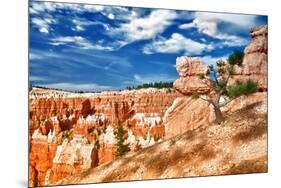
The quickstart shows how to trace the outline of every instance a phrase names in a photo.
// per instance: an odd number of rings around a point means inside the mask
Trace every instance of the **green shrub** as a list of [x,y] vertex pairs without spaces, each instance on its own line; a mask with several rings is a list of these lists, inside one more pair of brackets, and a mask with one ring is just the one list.
[[257,83],[251,80],[246,81],[248,82],[238,82],[235,84],[228,87],[227,91],[227,95],[232,98],[241,96],[242,95],[248,95],[257,92],[259,88]]
[[235,51],[230,55],[228,59],[228,63],[232,65],[241,65],[243,61],[244,53],[244,52],[236,50],[237,51]]
[[129,144],[124,144],[124,135],[125,133],[122,125],[118,125],[117,132],[117,150],[116,155],[118,156],[122,156],[127,152],[129,151]]

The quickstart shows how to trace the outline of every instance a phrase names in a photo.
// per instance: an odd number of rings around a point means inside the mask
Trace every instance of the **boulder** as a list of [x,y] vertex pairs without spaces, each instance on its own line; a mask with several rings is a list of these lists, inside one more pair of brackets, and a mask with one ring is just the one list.
[[200,79],[200,75],[204,75],[206,74],[208,69],[207,65],[202,63],[199,59],[185,56],[181,56],[176,59],[176,69],[179,74],[180,78],[177,79],[173,84],[174,89],[180,93],[186,95],[190,95],[194,92],[201,93],[206,93],[210,92],[210,88]]

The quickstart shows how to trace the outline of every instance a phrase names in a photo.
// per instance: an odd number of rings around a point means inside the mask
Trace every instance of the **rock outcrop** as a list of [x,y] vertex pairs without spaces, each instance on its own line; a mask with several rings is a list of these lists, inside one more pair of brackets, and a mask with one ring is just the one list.
[[246,81],[250,79],[258,83],[261,90],[267,91],[267,75],[268,53],[268,29],[267,25],[265,26],[254,27],[251,31],[252,40],[250,42],[244,51],[244,58],[242,64],[242,66],[236,66],[235,69],[235,73],[236,73],[230,81],[230,85],[238,80],[242,81]]
[[48,170],[52,168],[53,163],[52,162],[54,158],[57,148],[57,144],[49,143],[46,141],[40,140],[34,139],[36,140],[32,140],[30,144],[29,167],[30,170],[29,183],[30,186],[41,186],[45,185],[45,180],[47,173]]
[[[215,120],[215,116],[214,112],[213,107],[206,102],[201,100],[195,100],[190,96],[185,96],[176,98],[173,104],[166,112],[164,116],[165,133],[165,138],[167,139],[172,137],[183,133],[189,130],[193,130],[203,125],[207,125],[211,123]],[[267,96],[267,92],[260,92],[247,96],[243,96],[234,100],[226,106],[221,109],[224,114],[227,113],[234,112],[241,109],[245,108],[245,107],[259,103],[262,107],[261,112],[262,110],[265,114],[267,110],[267,102],[266,100]]]
[[63,140],[62,144],[57,146],[56,154],[53,160],[52,168],[50,170],[50,174],[48,178],[45,182],[46,185],[56,182],[61,179],[79,172],[86,169],[92,168],[98,166],[98,151],[96,147],[95,149],[95,144],[88,143],[88,140],[82,135],[75,135],[69,142],[68,139]]
[[207,93],[210,91],[209,87],[200,79],[200,75],[204,75],[206,74],[208,69],[207,65],[203,64],[199,59],[185,56],[181,56],[183,57],[178,57],[176,60],[176,69],[179,74],[180,78],[175,81],[173,85],[174,89],[181,93],[185,95],[190,95],[195,92],[202,94]]

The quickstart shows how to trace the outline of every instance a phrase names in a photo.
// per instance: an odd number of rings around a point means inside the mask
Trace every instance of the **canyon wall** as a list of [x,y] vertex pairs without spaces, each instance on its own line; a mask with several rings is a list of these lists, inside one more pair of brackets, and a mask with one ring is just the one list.
[[166,110],[172,103],[178,94],[173,91],[165,89],[155,89],[151,88],[136,90],[116,92],[108,92],[89,94],[78,94],[38,88],[34,88],[30,93],[30,117],[29,121],[30,143],[30,178],[29,180],[30,186],[41,186],[53,183],[63,178],[77,173],[89,168],[92,168],[111,161],[116,158],[117,141],[116,136],[117,126],[122,125],[125,130],[125,143],[129,143],[130,153],[152,145],[164,138],[165,132],[162,118]]

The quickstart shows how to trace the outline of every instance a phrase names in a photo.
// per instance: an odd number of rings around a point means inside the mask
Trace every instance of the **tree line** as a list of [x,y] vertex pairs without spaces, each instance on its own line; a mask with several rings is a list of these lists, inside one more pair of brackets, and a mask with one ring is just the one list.
[[127,86],[126,89],[130,90],[135,89],[150,88],[155,88],[159,89],[166,88],[172,88],[173,86],[173,82],[165,82],[159,81],[161,82],[156,82],[144,83],[140,85],[136,86]]

